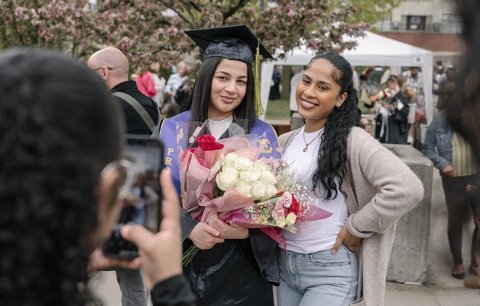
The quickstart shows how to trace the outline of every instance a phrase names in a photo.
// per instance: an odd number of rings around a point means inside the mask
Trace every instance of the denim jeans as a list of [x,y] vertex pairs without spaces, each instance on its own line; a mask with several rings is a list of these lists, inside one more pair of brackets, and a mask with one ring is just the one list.
[[348,305],[355,300],[358,280],[358,265],[357,256],[342,245],[334,256],[331,254],[331,250],[326,250],[308,254],[304,254],[288,251],[282,251],[280,257],[280,275],[281,279],[277,297],[279,306],[311,306],[322,305],[337,306]]
[[119,285],[122,295],[122,306],[147,306],[147,292],[144,283],[141,271],[139,270],[118,269],[116,271],[117,281]]

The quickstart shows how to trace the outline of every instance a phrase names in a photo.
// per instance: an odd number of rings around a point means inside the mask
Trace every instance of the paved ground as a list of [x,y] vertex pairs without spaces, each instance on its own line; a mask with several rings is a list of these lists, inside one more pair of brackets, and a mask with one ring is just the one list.
[[[440,178],[435,170],[433,178],[429,249],[428,256],[428,274],[426,283],[422,285],[411,285],[388,282],[386,294],[385,306],[480,306],[480,290],[469,289],[463,288],[463,282],[450,276],[450,271],[452,264],[451,256],[450,256],[446,234],[446,210]],[[101,272],[94,276],[91,284],[100,299],[104,301],[104,306],[120,306],[120,292],[116,283],[114,272]],[[467,268],[470,260],[469,255],[469,247],[472,227],[466,225],[463,245],[464,259]]]

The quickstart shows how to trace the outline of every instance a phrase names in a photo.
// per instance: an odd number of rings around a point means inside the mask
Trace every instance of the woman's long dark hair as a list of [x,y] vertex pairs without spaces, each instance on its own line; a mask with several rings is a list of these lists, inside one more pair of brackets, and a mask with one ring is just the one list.
[[58,53],[36,50],[22,49],[3,52],[0,56],[0,168],[0,299],[2,305],[22,306],[33,305],[85,305],[93,300],[86,285],[88,279],[86,267],[92,248],[85,240],[96,230],[98,221],[96,198],[94,192],[102,168],[111,161],[118,158],[121,150],[121,132],[118,116],[118,110],[114,105],[109,91],[95,72],[89,70],[85,64]]
[[[220,57],[209,57],[203,62],[197,74],[192,94],[191,94],[186,107],[191,110],[191,121],[204,122],[208,119],[208,110],[210,102],[210,98],[212,81],[216,68],[224,58]],[[256,117],[254,102],[254,79],[251,65],[247,64],[247,76],[248,78],[246,94],[242,102],[234,111],[235,117],[239,119],[246,119],[247,125],[247,132],[251,128]]]
[[[360,126],[360,116],[358,108],[358,98],[356,89],[353,86],[353,71],[349,62],[340,55],[332,53],[325,53],[317,55],[311,59],[307,67],[307,71],[315,60],[322,59],[329,61],[335,68],[332,74],[332,78],[341,86],[339,94],[347,93],[347,97],[343,104],[339,107],[335,107],[331,114],[329,115],[323,131],[321,144],[318,155],[317,164],[317,168],[312,178],[314,190],[321,185],[324,190],[323,198],[327,200],[336,198],[338,192],[341,188],[346,174],[347,154],[347,138],[353,126]],[[334,182],[337,177],[339,186]]]

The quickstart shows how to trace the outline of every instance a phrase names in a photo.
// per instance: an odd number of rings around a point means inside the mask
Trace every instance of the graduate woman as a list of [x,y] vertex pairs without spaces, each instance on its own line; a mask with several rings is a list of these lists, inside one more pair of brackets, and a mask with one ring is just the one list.
[[[202,63],[197,73],[196,80],[189,103],[191,110],[165,120],[161,125],[160,137],[167,146],[166,165],[172,169],[172,174],[178,189],[180,188],[179,180],[177,139],[186,138],[189,146],[195,146],[194,138],[206,132],[218,139],[240,134],[256,134],[262,143],[267,144],[262,155],[280,158],[276,134],[270,125],[256,118],[257,104],[254,99],[255,83],[253,65],[259,60],[260,54],[265,58],[272,57],[245,25],[195,30],[185,32],[204,50]],[[274,241],[257,229],[249,229],[224,223],[217,218],[211,225],[192,219],[185,211],[182,217],[182,233],[184,241],[184,251],[193,244],[201,249],[184,271],[198,297],[198,305],[218,306],[229,305],[273,305],[272,283],[278,285],[279,279],[277,259],[278,247]],[[192,128],[178,132],[177,127],[198,122],[203,123],[203,129],[198,133]]]
[[305,119],[305,126],[281,136],[280,141],[284,146],[284,159],[289,162],[299,180],[307,180],[317,197],[313,204],[332,213],[329,218],[304,223],[296,233],[283,232],[286,239],[286,252],[279,252],[279,261],[281,281],[278,291],[278,306],[351,305],[383,305],[387,267],[394,237],[396,221],[419,202],[423,195],[422,183],[403,162],[360,127],[357,94],[352,82],[353,68],[342,56],[331,53],[316,55],[308,65],[297,87],[296,96],[299,114]]

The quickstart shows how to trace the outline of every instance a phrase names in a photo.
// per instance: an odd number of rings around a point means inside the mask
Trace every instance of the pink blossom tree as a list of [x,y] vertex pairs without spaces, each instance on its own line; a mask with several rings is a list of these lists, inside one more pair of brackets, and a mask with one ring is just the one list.
[[287,52],[302,43],[318,50],[338,52],[353,47],[354,43],[343,41],[345,34],[355,37],[361,35],[366,28],[366,24],[348,22],[348,17],[356,13],[356,8],[342,1],[332,6],[330,0],[281,0],[261,6],[268,1],[224,0],[99,0],[95,8],[87,0],[0,0],[0,48],[16,46],[34,46],[61,50],[80,58],[86,58],[94,51],[104,46],[113,45],[125,52],[134,66],[145,66],[152,62],[158,62],[164,67],[168,67],[177,61],[179,57],[195,50],[195,46],[182,31],[187,29],[246,23],[270,51],[280,47]]

